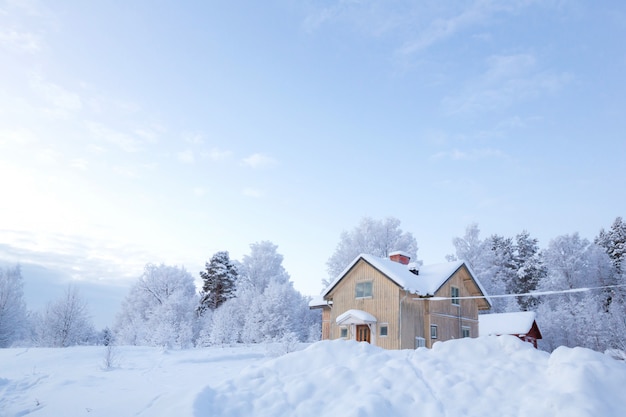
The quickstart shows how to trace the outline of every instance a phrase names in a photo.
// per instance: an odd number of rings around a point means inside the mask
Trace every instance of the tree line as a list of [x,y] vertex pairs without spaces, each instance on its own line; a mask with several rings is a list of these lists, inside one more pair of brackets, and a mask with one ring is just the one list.
[[[524,230],[512,237],[494,234],[482,239],[477,223],[467,226],[464,236],[451,240],[456,252],[445,257],[448,261],[465,260],[477,278],[491,295],[508,295],[512,297],[492,298],[493,306],[486,314],[499,312],[536,311],[538,324],[543,335],[540,346],[547,351],[562,345],[571,347],[580,346],[602,351],[609,349],[626,350],[626,287],[626,225],[619,216],[608,229],[602,228],[592,242],[576,233],[554,237],[545,248],[541,248],[537,239]],[[423,262],[417,258],[418,243],[412,234],[401,229],[399,220],[392,217],[381,221],[366,217],[352,230],[342,232],[339,244],[327,263],[328,279],[321,280],[324,288],[361,252],[385,258],[394,250],[406,251],[419,266]],[[547,292],[551,294],[540,296],[513,296],[531,292]],[[593,290],[565,293],[559,292],[567,289],[598,288]]]
[[80,344],[113,344],[144,345],[182,348],[220,344],[284,341],[294,342],[319,340],[321,324],[319,312],[308,309],[309,297],[302,296],[293,286],[289,275],[282,265],[283,257],[277,251],[277,246],[267,240],[250,245],[251,253],[243,257],[242,261],[231,260],[227,251],[221,251],[214,254],[200,273],[203,288],[197,292],[194,278],[184,267],[165,265],[147,264],[141,275],[133,284],[123,301],[112,327],[97,332],[91,322],[87,304],[75,286],[68,287],[63,296],[47,305],[43,311],[31,312],[27,310],[23,295],[23,280],[19,266],[0,269],[0,347],[8,347],[16,344],[35,346],[63,347]]
[[[273,243],[264,241],[250,245],[250,253],[240,261],[230,259],[228,251],[215,252],[200,273],[203,289],[196,291],[194,277],[182,267],[148,264],[130,289],[111,329],[96,332],[89,319],[88,308],[75,287],[68,287],[64,295],[39,312],[28,312],[23,299],[23,285],[19,267],[0,269],[0,348],[23,342],[38,346],[67,346],[75,344],[112,343],[174,347],[184,347],[283,340],[298,341],[314,341],[319,339],[321,322],[318,310],[308,310],[308,299],[294,289],[289,275],[282,265],[283,258]],[[619,216],[608,229],[601,229],[592,242],[576,233],[556,237],[544,248],[525,230],[512,237],[494,234],[482,239],[477,223],[469,225],[463,236],[452,239],[455,253],[447,256],[448,261],[465,260],[490,295],[513,295],[506,298],[494,298],[491,312],[536,311],[538,323],[543,334],[542,349],[551,350],[559,346],[582,346],[601,351],[612,349],[626,350],[626,224]],[[321,280],[324,288],[361,252],[385,258],[393,250],[404,250],[419,265],[417,241],[412,234],[401,229],[399,220],[391,217],[381,221],[365,217],[352,230],[341,233],[339,242],[327,263],[328,279]],[[521,296],[530,292],[549,292],[549,295]],[[591,288],[580,292],[560,292],[579,288]]]
[[[552,350],[559,346],[579,346],[601,351],[612,349],[626,350],[626,225],[621,217],[617,217],[609,229],[601,229],[592,242],[575,232],[551,239],[546,248],[540,249],[537,240],[524,231],[512,238],[495,234],[481,240],[478,225],[474,224],[468,226],[464,236],[452,240],[457,252],[448,259],[465,259],[489,294],[525,294],[531,292],[548,292],[540,296],[527,296],[493,299],[493,312],[537,311],[537,320],[544,339],[539,343],[545,350]],[[582,291],[570,292],[575,289]]]

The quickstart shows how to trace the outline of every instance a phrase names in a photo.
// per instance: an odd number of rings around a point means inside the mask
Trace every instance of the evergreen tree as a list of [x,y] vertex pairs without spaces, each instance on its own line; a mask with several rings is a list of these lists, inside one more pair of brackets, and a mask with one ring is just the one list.
[[598,236],[595,239],[595,243],[604,248],[611,259],[618,274],[624,272],[623,262],[626,261],[626,224],[621,217],[617,217],[611,227],[608,231],[601,229]]
[[238,273],[236,266],[230,259],[228,251],[220,251],[213,255],[210,262],[206,263],[206,270],[201,272],[200,275],[203,280],[203,285],[199,305],[196,310],[198,315],[202,315],[208,309],[215,310],[227,300],[235,296],[235,290]]
[[[547,273],[546,269],[542,261],[538,245],[538,240],[534,238],[530,238],[530,235],[526,230],[516,236],[514,263],[515,262],[516,273],[509,287],[509,292],[514,293],[527,293],[536,290],[541,280]],[[533,310],[538,304],[538,299],[533,297],[517,297],[519,308],[523,311]]]

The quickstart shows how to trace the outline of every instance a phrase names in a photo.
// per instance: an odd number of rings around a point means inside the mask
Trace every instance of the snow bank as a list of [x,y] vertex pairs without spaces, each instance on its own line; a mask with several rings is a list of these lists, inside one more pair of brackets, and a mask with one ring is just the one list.
[[551,355],[540,351],[514,337],[504,336],[459,340],[436,344],[432,350],[422,348],[415,351],[386,351],[364,343],[341,341],[320,342],[303,351],[293,353],[245,371],[238,377],[215,388],[207,388],[198,397],[194,406],[195,416],[318,416],[322,415],[356,417],[392,415],[397,416],[555,416],[623,416],[622,394],[626,381],[626,365],[601,354],[585,349],[559,349]]
[[79,417],[141,416],[145,417],[340,416],[354,417],[381,416],[541,416],[606,417],[623,415],[623,393],[626,386],[626,364],[599,353],[580,348],[559,348],[551,354],[533,349],[531,345],[509,336],[490,337],[436,343],[432,349],[386,351],[368,344],[345,341],[318,342],[303,350],[274,359],[266,357],[266,345],[164,351],[146,347],[121,347],[116,350],[116,365],[110,370],[103,369],[103,347],[80,347],[61,349],[0,349],[0,416]]

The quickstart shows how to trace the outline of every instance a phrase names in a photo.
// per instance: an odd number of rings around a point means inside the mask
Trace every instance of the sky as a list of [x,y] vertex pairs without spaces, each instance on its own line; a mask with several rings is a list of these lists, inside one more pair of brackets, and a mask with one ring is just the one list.
[[577,232],[590,240],[625,212],[624,171],[626,160],[626,6],[623,2],[547,1],[330,1],[285,0],[212,2],[114,1],[0,1],[0,261],[28,265],[32,274],[24,274],[28,297],[42,299],[52,294],[44,286],[74,281],[123,294],[148,262],[182,265],[196,277],[215,251],[228,250],[232,259],[241,259],[255,242],[268,240],[276,244],[296,289],[307,295],[317,294],[342,231],[353,229],[365,215],[379,220],[392,215],[418,240],[418,256],[425,264],[440,263],[454,250],[451,241],[477,222],[483,237],[495,233],[511,237],[525,229],[544,247],[556,236]]

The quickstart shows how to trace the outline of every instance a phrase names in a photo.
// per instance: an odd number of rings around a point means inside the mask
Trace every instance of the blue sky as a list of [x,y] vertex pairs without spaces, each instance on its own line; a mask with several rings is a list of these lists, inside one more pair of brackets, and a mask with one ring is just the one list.
[[469,223],[477,222],[484,236],[494,233],[512,236],[526,229],[545,247],[552,237],[577,231],[590,239],[625,211],[624,168],[626,160],[626,6],[622,2],[544,1],[269,1],[263,2],[82,2],[0,1],[0,260],[34,264],[62,273],[49,275],[56,283],[59,276],[100,285],[125,286],[139,275],[146,262],[182,264],[195,276],[214,252],[226,249],[239,260],[254,241],[269,240],[276,244],[297,289],[306,294],[318,294],[328,259],[336,247],[341,231],[353,228],[362,217],[397,217],[419,242],[418,256],[427,264],[441,262]]

